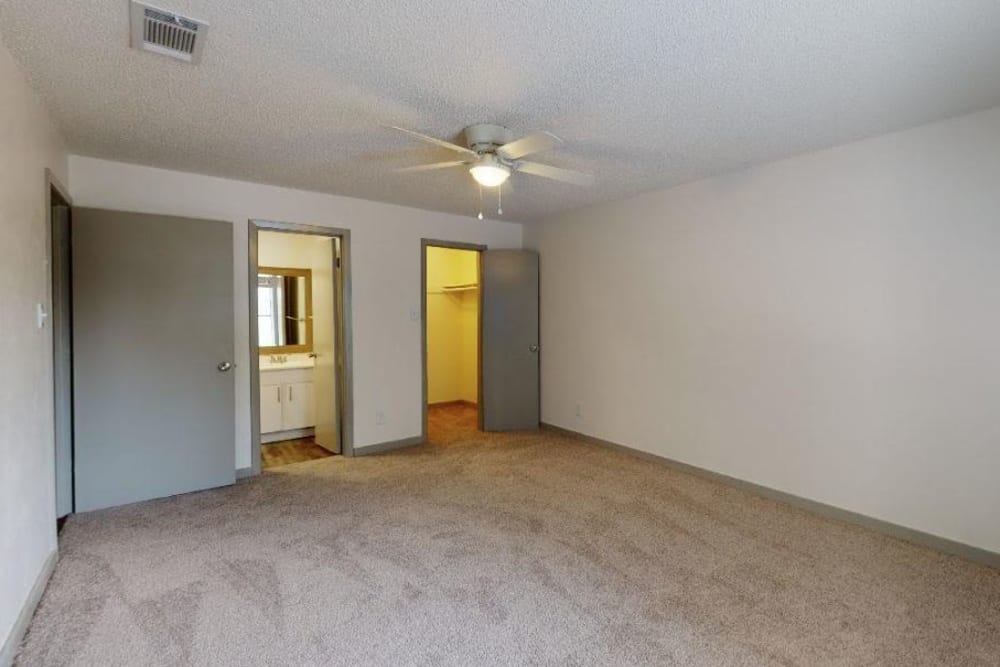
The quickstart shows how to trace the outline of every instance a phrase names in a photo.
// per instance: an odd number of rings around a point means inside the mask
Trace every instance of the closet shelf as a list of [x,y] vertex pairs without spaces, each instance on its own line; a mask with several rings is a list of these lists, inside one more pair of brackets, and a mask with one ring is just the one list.
[[452,292],[469,291],[476,290],[479,288],[478,284],[463,284],[461,285],[448,285],[442,286],[442,292]]

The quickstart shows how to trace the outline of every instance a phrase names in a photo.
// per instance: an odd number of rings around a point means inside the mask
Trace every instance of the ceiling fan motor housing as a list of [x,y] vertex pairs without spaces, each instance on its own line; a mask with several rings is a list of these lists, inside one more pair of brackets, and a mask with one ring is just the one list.
[[520,158],[552,149],[563,142],[560,138],[549,132],[537,132],[515,139],[508,128],[492,124],[474,124],[465,128],[463,133],[468,147],[398,126],[388,126],[420,140],[461,154],[464,159],[447,161],[402,168],[396,171],[425,171],[456,167],[468,167],[476,181],[483,187],[497,187],[503,184],[514,171],[564,182],[583,187],[591,186],[594,180],[592,175],[533,161],[524,161]]
[[489,124],[477,124],[466,127],[464,131],[468,146],[472,150],[478,153],[495,153],[496,149],[513,140],[513,132],[505,127]]

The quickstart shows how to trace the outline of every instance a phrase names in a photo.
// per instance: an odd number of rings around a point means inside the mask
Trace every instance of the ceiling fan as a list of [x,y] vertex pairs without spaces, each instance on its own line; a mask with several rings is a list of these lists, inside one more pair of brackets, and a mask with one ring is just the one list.
[[426,142],[460,153],[463,157],[457,160],[419,165],[397,169],[398,172],[415,172],[457,167],[468,167],[473,178],[483,187],[497,187],[506,182],[513,172],[517,172],[556,180],[584,187],[592,185],[595,179],[592,175],[540,163],[522,160],[521,158],[550,149],[562,143],[559,138],[549,132],[539,132],[511,141],[512,132],[505,127],[489,124],[474,124],[463,129],[467,147],[397,126],[389,127]]

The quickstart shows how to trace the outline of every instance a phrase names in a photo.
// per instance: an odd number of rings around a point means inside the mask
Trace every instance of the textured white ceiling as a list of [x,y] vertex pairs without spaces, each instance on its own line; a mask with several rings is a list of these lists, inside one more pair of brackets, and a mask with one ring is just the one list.
[[756,2],[509,0],[505,2],[270,0],[161,0],[158,4],[211,23],[202,63],[196,67],[128,49],[127,3],[123,0],[0,0],[0,35],[53,112],[75,153],[469,214],[477,211],[477,190],[466,170],[394,175],[391,168],[454,156],[446,151],[420,145],[380,125],[396,124],[455,140],[465,124],[490,121],[523,132],[549,129],[565,139],[564,146],[537,159],[597,174],[597,185],[588,190],[518,174],[504,198],[505,217],[524,221],[801,152],[1000,104],[1000,3],[995,0],[790,0]]

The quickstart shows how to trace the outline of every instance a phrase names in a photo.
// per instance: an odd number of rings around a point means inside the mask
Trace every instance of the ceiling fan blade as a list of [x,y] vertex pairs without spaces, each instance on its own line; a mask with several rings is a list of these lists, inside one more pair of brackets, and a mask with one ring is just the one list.
[[538,132],[521,138],[503,145],[496,150],[497,154],[504,158],[513,160],[528,155],[548,150],[562,143],[562,140],[550,133],[546,132]]
[[472,156],[477,156],[475,152],[469,149],[447,141],[397,126],[385,126],[404,133],[423,141],[430,143],[461,153],[468,154]]
[[534,162],[526,162],[522,161],[517,163],[517,171],[532,175],[539,176],[564,182],[583,187],[588,187],[594,184],[594,177],[593,175]]
[[395,169],[396,172],[416,172],[434,170],[467,165],[468,161],[451,161],[419,165]]

